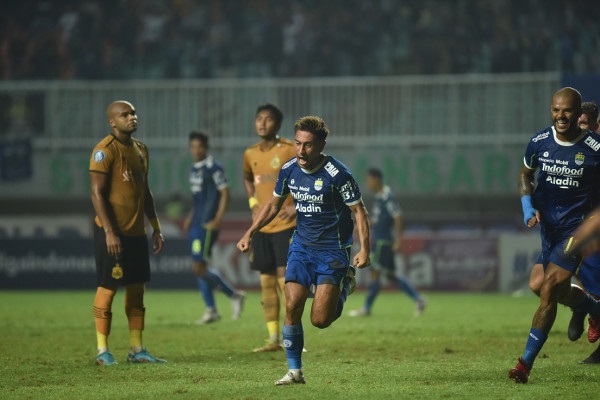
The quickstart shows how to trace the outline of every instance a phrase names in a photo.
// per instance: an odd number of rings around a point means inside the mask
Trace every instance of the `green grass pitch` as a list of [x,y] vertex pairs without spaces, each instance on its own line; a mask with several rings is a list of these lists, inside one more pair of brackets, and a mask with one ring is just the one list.
[[[412,301],[399,292],[383,292],[376,302],[373,315],[367,318],[352,318],[345,315],[325,330],[317,330],[305,317],[305,343],[308,350],[303,357],[306,385],[275,387],[272,383],[286,372],[285,352],[254,354],[250,350],[262,344],[266,336],[258,292],[249,292],[241,321],[230,321],[230,302],[222,295],[217,298],[223,318],[219,323],[197,327],[191,324],[203,311],[199,294],[193,291],[148,291],[146,295],[147,316],[144,343],[152,353],[169,361],[167,365],[127,365],[128,334],[121,291],[115,299],[110,346],[120,365],[110,368],[94,366],[95,337],[91,306],[94,290],[86,291],[0,291],[0,398],[22,399],[310,399],[484,399],[597,398],[600,387],[600,366],[577,364],[596,348],[583,338],[574,344],[565,337],[570,311],[561,305],[554,328],[537,362],[527,385],[518,385],[508,380],[507,373],[523,350],[537,301],[534,296],[516,297],[500,294],[427,293],[429,305],[422,317],[414,318]],[[357,292],[348,299],[344,313],[361,305],[365,293]]]

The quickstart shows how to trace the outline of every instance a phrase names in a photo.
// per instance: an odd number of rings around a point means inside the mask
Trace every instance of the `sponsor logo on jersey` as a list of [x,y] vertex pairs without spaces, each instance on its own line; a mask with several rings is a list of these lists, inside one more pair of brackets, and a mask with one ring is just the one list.
[[583,153],[582,152],[578,152],[575,156],[575,162],[577,165],[581,165],[584,163],[585,159],[585,157]]
[[290,184],[293,184],[291,185],[295,184],[295,180],[293,179],[291,179],[290,182]]
[[588,136],[585,140],[584,142],[594,150],[597,151],[600,149],[600,143],[590,136]]
[[335,177],[339,172],[339,170],[333,166],[334,165],[330,162],[329,162],[325,165],[325,169],[329,174],[330,176]]
[[323,193],[318,195],[313,194],[297,192],[292,192],[291,194],[296,201],[303,201],[317,203],[323,203],[324,197]]
[[553,184],[563,188],[574,187],[579,187],[579,182],[571,177],[569,176],[568,176],[564,178],[560,178],[556,176],[549,175],[546,179],[546,181]]
[[271,160],[270,165],[273,169],[278,169],[280,166],[280,160],[278,156],[276,156]]
[[323,180],[320,178],[318,178],[314,183],[314,189],[318,191],[322,190],[323,186]]
[[355,196],[353,188],[351,182],[347,182],[340,188],[340,192],[342,196],[344,201],[345,201],[349,200]]
[[567,166],[549,165],[543,162],[542,167],[542,171],[543,171],[549,174],[556,175],[576,177],[582,176],[584,172],[584,168],[570,168]]
[[549,156],[549,152],[547,151],[546,150],[543,154],[544,157],[548,157]]
[[536,142],[540,140],[546,139],[549,135],[550,134],[549,130],[538,135],[532,139],[532,142]]
[[322,212],[322,211],[321,207],[312,203],[306,204],[308,205],[303,205],[299,203],[297,203],[295,209],[296,207],[296,211],[304,213],[318,213]]
[[103,161],[105,157],[105,155],[103,151],[102,150],[98,150],[94,153],[93,157],[94,161],[98,163]]

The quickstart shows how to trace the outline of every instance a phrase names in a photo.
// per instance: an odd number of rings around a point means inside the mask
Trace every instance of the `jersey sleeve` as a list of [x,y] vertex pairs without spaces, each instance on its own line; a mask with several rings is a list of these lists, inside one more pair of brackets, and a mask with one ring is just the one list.
[[339,179],[336,179],[338,184],[338,191],[342,198],[344,203],[348,206],[352,206],[358,204],[361,200],[362,196],[358,184],[354,178],[348,170],[342,170],[342,172],[338,174]]
[[279,197],[285,197],[289,195],[290,191],[289,186],[288,188],[288,183],[290,172],[292,168],[291,161],[289,161],[283,165],[282,169],[279,171],[278,176],[273,193],[274,196]]
[[144,144],[143,143],[141,147],[143,154],[144,158],[146,161],[146,166],[145,164],[146,169],[145,174],[146,172],[146,177],[148,177],[150,164],[150,160],[148,147]]
[[98,172],[109,175],[111,172],[114,159],[114,155],[111,147],[96,146],[92,152],[90,159],[90,164],[89,171],[94,172]]
[[253,173],[250,161],[249,150],[244,151],[243,160],[243,174],[244,180],[254,181],[253,180],[254,175]]
[[537,152],[537,143],[532,140],[531,139],[526,149],[524,157],[524,164],[527,168],[531,169],[535,169],[538,167]]
[[400,206],[393,196],[389,196],[385,203],[385,206],[389,214],[394,218],[395,218],[402,215],[402,211]]
[[217,189],[221,190],[228,187],[228,182],[225,174],[223,169],[219,167],[216,167],[212,174],[212,178],[214,182]]

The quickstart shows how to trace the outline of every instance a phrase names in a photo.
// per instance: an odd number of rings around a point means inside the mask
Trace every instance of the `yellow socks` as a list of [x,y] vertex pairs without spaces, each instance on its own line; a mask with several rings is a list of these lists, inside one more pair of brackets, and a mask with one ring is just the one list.
[[274,320],[276,321],[270,321],[266,323],[269,335],[269,340],[272,342],[279,342],[280,332],[280,325],[278,320]]
[[142,330],[136,329],[131,329],[130,331],[129,340],[130,344],[130,348],[134,354],[138,353],[143,349],[142,344]]

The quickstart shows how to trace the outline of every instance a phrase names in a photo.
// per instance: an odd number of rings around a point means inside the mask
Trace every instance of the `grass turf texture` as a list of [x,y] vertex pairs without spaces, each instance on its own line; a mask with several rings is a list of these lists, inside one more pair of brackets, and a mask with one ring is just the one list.
[[[523,350],[537,301],[532,295],[518,298],[500,294],[428,294],[429,305],[422,317],[413,318],[413,302],[398,292],[383,292],[377,300],[371,318],[352,318],[345,315],[326,330],[315,329],[305,317],[305,343],[308,350],[303,356],[306,385],[274,387],[272,383],[286,372],[285,352],[252,354],[251,349],[262,344],[267,335],[260,308],[260,295],[255,292],[249,292],[241,321],[231,321],[229,300],[221,296],[217,298],[223,318],[219,323],[194,327],[190,322],[200,317],[203,310],[198,292],[189,291],[148,291],[146,297],[147,317],[144,341],[152,353],[169,361],[167,365],[129,365],[125,362],[128,350],[128,332],[123,307],[123,292],[118,293],[113,306],[113,326],[109,345],[119,365],[112,367],[94,366],[95,337],[91,306],[94,292],[73,291],[39,292],[0,291],[0,398],[63,399],[67,398],[234,399],[298,398],[333,399],[420,399],[484,399],[596,398],[600,384],[600,366],[578,365],[596,348],[585,340],[585,335],[576,343],[570,343],[565,334],[571,311],[561,306],[555,326],[537,362],[527,385],[518,385],[507,379],[507,373]],[[357,292],[348,299],[344,312],[362,305],[364,293]]]

